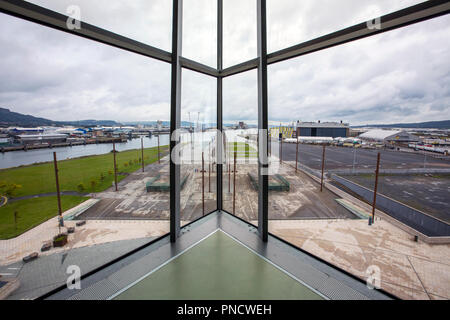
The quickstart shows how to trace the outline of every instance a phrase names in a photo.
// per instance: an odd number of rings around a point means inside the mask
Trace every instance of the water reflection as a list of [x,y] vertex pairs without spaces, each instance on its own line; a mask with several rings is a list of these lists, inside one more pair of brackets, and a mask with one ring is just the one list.
[[[112,143],[103,143],[101,144],[92,144],[53,148],[37,149],[26,151],[15,151],[0,153],[0,169],[14,167],[22,165],[27,165],[35,163],[52,161],[53,157],[53,152],[56,152],[58,160],[63,160],[71,158],[75,158],[85,156],[103,154],[109,153],[112,149]],[[116,143],[116,150],[121,151],[139,149],[141,148],[141,142],[140,137],[136,139],[132,139],[122,143]],[[158,145],[158,140],[157,136],[144,137],[144,148],[154,147]],[[169,135],[160,135],[160,145],[169,145]]]

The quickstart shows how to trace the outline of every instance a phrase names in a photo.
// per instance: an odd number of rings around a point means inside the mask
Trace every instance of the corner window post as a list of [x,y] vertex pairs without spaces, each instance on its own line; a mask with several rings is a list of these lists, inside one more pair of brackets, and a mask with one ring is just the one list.
[[171,89],[170,130],[170,238],[171,242],[175,242],[180,232],[180,164],[174,158],[174,153],[179,143],[179,138],[176,132],[180,129],[181,121],[181,65],[180,60],[182,49],[182,8],[183,0],[173,0],[172,34]]
[[267,45],[266,22],[266,0],[257,0],[257,33],[258,67],[258,178],[259,182],[258,201],[258,230],[261,237],[265,243],[268,239],[268,150],[267,146],[268,126],[268,96],[267,73]]

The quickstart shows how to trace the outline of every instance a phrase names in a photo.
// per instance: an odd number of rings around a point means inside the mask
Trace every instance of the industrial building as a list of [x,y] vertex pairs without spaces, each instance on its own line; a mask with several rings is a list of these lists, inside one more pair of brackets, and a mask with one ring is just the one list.
[[285,139],[315,137],[324,137],[332,139],[338,137],[348,137],[350,129],[348,124],[342,122],[321,122],[320,120],[317,122],[303,122],[297,121],[297,123],[286,126],[281,125],[277,127],[270,128],[270,136],[274,138],[278,138],[281,134],[284,140]]
[[361,139],[367,141],[384,143],[386,144],[401,143],[418,142],[419,140],[417,137],[405,131],[395,130],[372,129],[358,136]]
[[273,127],[272,129],[271,127],[269,132],[271,137],[276,139],[279,138],[280,134],[282,135],[283,139],[290,139],[296,137],[295,134],[295,128],[290,126],[281,126],[281,125],[278,127]]
[[349,124],[341,122],[299,122],[298,120],[296,127],[296,132],[297,136],[302,137],[330,137],[334,138],[339,137],[349,137]]
[[45,129],[40,127],[34,128],[27,128],[19,127],[15,127],[13,128],[8,128],[8,133],[13,136],[19,135],[30,134],[40,134],[44,133]]
[[3,146],[8,145],[12,143],[12,139],[8,136],[10,135],[4,134],[0,134],[0,146]]
[[31,144],[42,144],[49,143],[47,144],[57,143],[61,143],[66,142],[67,136],[66,134],[40,134],[36,135],[20,135],[16,136],[16,140],[17,139],[19,143],[26,145]]

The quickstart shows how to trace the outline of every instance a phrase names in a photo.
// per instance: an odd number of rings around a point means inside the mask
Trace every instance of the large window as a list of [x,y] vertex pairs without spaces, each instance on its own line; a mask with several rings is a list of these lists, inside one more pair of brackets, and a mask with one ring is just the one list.
[[[17,299],[35,298],[65,283],[69,266],[76,265],[84,274],[152,240],[169,232],[169,147],[170,65],[27,22],[5,15],[0,15],[0,25],[5,31],[0,36],[3,57],[0,62],[0,106],[5,107],[1,121],[9,121],[1,129],[8,142],[2,144],[3,151],[0,155],[0,172],[1,192],[7,199],[0,209],[0,273],[20,278],[21,286],[10,298]],[[55,172],[54,152],[57,162],[61,210],[59,210]],[[22,259],[35,252],[39,253],[39,258],[29,264],[23,264]],[[63,217],[63,226],[58,224],[59,214]],[[69,243],[64,244],[67,234]]]
[[217,135],[216,92],[216,82],[213,78],[188,70],[183,70],[183,80],[181,109],[182,113],[180,149],[181,153],[180,175],[181,191],[181,219],[182,223],[197,219],[217,209],[216,165],[217,161],[216,141]]
[[[99,0],[95,1],[85,0],[30,0],[29,2],[82,21],[118,34],[167,51],[171,50],[172,6],[172,2],[164,0],[151,0],[153,1],[140,0],[128,2],[124,2],[119,0]],[[132,17],[132,23],[130,23],[130,17]],[[153,32],[157,30],[160,32]]]
[[267,17],[268,23],[267,27],[268,47],[268,52],[273,52],[346,28],[353,25],[377,18],[392,12],[423,2],[419,0],[404,0],[400,1],[380,0],[343,0],[339,1],[327,0],[318,1],[310,0],[302,0],[301,2],[294,0],[267,0]]
[[223,106],[224,120],[224,142],[225,162],[223,168],[223,189],[224,199],[223,208],[227,211],[239,217],[256,225],[258,221],[258,172],[257,113],[257,92],[256,71],[250,71],[223,80],[224,94]]
[[187,0],[183,2],[183,50],[183,56],[209,66],[216,67],[217,62],[217,5],[216,1],[202,0]]
[[[258,227],[261,237],[266,242],[268,219],[270,233],[365,280],[373,270],[381,272],[381,288],[405,299],[449,298],[450,289],[445,282],[450,272],[448,236],[449,141],[448,123],[421,123],[444,120],[450,112],[450,60],[448,4],[441,1],[338,1],[251,0],[120,1],[48,0],[8,1],[8,7],[0,0],[2,12],[0,19],[2,56],[0,71],[0,274],[12,269],[23,285],[11,298],[35,298],[65,283],[67,266],[78,266],[83,274],[163,235],[176,242],[179,223],[181,227],[220,208]],[[263,179],[265,164],[259,163],[263,134],[268,134],[268,180]],[[39,259],[30,264],[21,261],[34,253],[39,252]],[[223,159],[218,159],[219,146],[223,146]],[[268,119],[268,132],[260,132]],[[83,23],[94,25],[83,30]]]
[[[450,46],[444,41],[448,32],[449,16],[433,20],[269,66],[269,114],[272,136],[272,157],[277,157],[279,178],[287,181],[290,188],[283,191],[270,189],[270,179],[275,180],[276,176],[269,177],[269,230],[284,239],[364,279],[370,269],[379,268],[381,275],[381,287],[403,299],[429,299],[433,294],[447,296],[439,285],[432,284],[427,273],[431,272],[443,279],[449,271],[443,265],[444,261],[436,255],[443,247],[414,242],[414,234],[404,232],[403,223],[431,236],[435,231],[426,227],[439,220],[442,227],[449,223],[449,217],[444,208],[449,204],[444,195],[450,180],[447,172],[450,167],[447,156],[418,150],[411,146],[426,139],[419,130],[404,128],[369,128],[373,125],[395,123],[416,123],[425,120],[442,120],[449,111],[448,102]],[[368,219],[371,215],[378,153],[380,160],[376,205],[383,213],[376,213],[373,225],[369,226]],[[413,215],[421,216],[422,227],[412,219]],[[324,172],[322,187],[322,163]]]
[[238,0],[228,0],[224,2],[223,14],[224,40],[223,47],[224,63],[224,67],[228,67],[254,58],[257,56],[256,47],[257,38],[256,17],[256,1],[250,0],[246,0],[242,1]]

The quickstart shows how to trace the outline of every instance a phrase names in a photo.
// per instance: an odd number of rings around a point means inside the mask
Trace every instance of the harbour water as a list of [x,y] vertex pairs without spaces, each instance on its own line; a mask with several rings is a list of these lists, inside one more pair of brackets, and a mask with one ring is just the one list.
[[[76,158],[84,156],[104,154],[111,152],[112,148],[113,148],[111,143],[104,143],[100,144],[94,144],[80,145],[69,147],[63,147],[51,148],[37,149],[26,151],[15,151],[0,153],[0,169],[15,167],[22,165],[29,165],[35,163],[53,161],[53,152],[56,152],[58,160],[63,160],[72,158]],[[116,143],[116,150],[121,151],[139,149],[141,148],[141,138],[137,138],[121,143]],[[158,145],[158,140],[157,136],[143,138],[144,148],[154,147]],[[169,135],[160,135],[160,145],[169,145]]]

